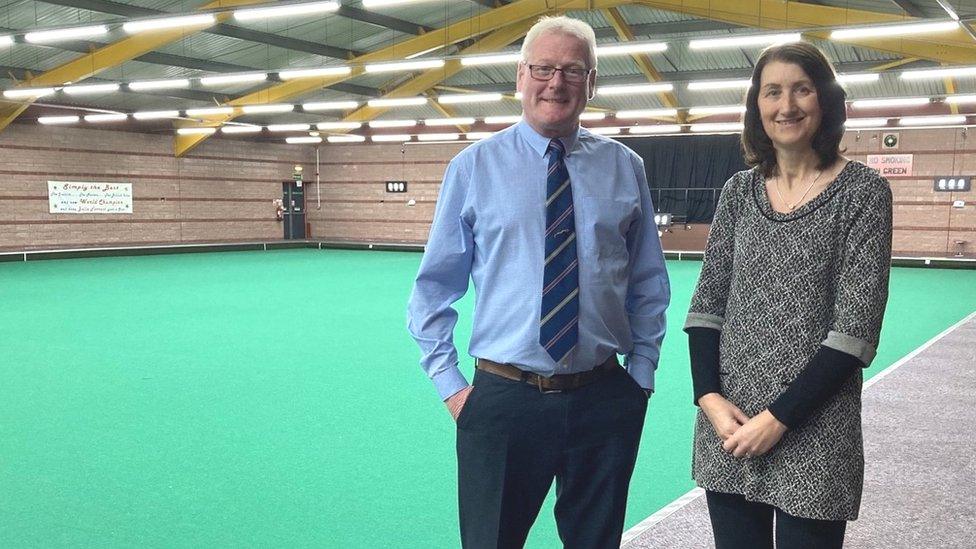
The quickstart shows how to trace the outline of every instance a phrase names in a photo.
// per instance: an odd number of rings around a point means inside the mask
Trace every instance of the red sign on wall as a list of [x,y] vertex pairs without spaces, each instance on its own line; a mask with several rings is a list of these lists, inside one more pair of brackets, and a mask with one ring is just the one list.
[[913,154],[882,154],[880,155],[867,155],[867,162],[868,167],[878,170],[882,176],[912,176]]

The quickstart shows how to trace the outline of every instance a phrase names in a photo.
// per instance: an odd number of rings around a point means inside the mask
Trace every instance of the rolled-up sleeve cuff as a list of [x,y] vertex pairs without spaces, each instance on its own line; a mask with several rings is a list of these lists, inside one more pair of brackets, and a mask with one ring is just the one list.
[[462,389],[468,386],[468,382],[457,366],[453,366],[440,371],[432,376],[431,379],[441,399],[445,400]]
[[694,327],[709,328],[721,331],[723,328],[725,321],[724,317],[705,313],[690,312],[687,316],[683,330]]
[[822,344],[833,349],[853,356],[862,362],[866,368],[869,366],[875,357],[877,352],[875,347],[870,343],[862,339],[858,338],[842,333],[834,331],[829,331],[827,336]]
[[636,382],[643,388],[654,391],[655,373],[656,365],[645,357],[635,354],[630,354],[626,360],[626,367],[627,371]]

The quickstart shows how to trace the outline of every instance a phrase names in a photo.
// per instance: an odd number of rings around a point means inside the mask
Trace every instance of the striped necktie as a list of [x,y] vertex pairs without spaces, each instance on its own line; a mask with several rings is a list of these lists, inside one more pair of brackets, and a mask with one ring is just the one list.
[[541,314],[540,343],[555,361],[559,362],[576,346],[578,338],[579,285],[578,280],[578,264],[572,191],[568,172],[563,161],[565,150],[563,144],[557,139],[551,139],[548,149],[550,154],[548,163],[546,213],[545,259]]

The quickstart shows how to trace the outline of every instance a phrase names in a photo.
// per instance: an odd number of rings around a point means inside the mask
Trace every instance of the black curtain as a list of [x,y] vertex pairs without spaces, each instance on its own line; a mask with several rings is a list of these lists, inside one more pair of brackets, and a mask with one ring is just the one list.
[[620,140],[643,158],[656,211],[660,213],[671,213],[680,221],[691,223],[708,223],[712,220],[720,189],[728,178],[738,171],[748,169],[743,160],[738,135],[692,135],[688,136],[660,136],[641,138],[632,138]]

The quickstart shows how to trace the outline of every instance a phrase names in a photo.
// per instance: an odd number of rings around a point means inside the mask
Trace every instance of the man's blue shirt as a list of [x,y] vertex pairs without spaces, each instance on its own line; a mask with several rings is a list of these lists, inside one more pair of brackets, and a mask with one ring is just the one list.
[[443,400],[467,386],[452,337],[458,315],[451,305],[466,293],[470,277],[475,287],[474,324],[468,352],[473,356],[512,365],[547,376],[589,370],[616,353],[626,355],[627,370],[642,387],[652,389],[665,327],[665,311],[669,303],[670,289],[642,159],[622,144],[580,128],[575,135],[561,139],[567,151],[565,158],[573,192],[579,263],[579,341],[575,350],[557,364],[539,343],[544,253],[546,182],[549,139],[538,134],[524,121],[464,149],[450,162],[444,178],[426,248],[408,307],[408,328],[422,349],[421,363]]

